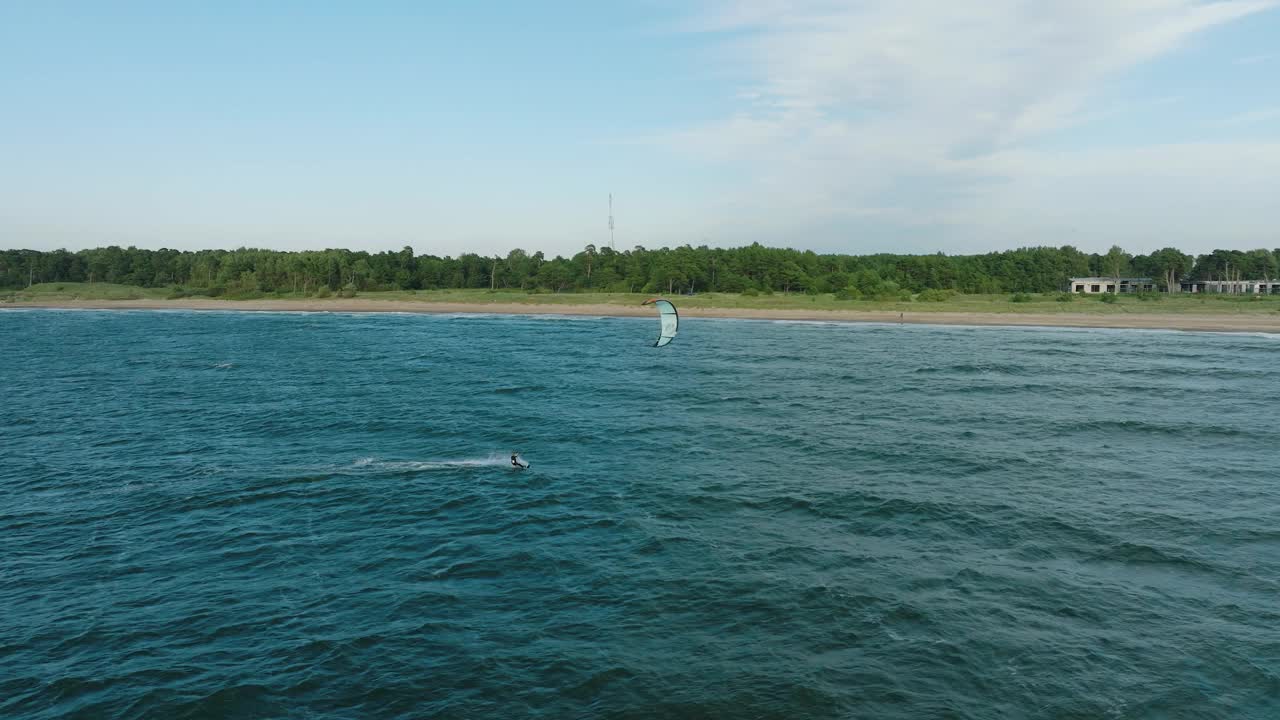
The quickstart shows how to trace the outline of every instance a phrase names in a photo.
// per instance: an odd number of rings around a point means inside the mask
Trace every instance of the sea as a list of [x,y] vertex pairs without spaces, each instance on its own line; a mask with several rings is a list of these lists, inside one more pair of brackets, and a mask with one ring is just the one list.
[[[41,310],[0,310],[0,718],[75,718],[1197,718],[1280,718],[1280,335],[685,319],[673,344],[655,349],[659,319],[554,316]],[[510,466],[516,451],[531,468]]]

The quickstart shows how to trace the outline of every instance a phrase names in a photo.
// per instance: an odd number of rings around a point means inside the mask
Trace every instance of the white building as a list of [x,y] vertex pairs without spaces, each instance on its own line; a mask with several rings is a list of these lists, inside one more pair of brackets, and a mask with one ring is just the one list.
[[1253,295],[1280,294],[1280,281],[1259,280],[1224,281],[1220,280],[1184,280],[1179,283],[1181,292],[1196,293],[1247,295]]
[[1154,292],[1157,287],[1151,278],[1113,277],[1083,277],[1081,278],[1071,278],[1069,282],[1069,291],[1075,293],[1091,294],[1098,293],[1115,293]]

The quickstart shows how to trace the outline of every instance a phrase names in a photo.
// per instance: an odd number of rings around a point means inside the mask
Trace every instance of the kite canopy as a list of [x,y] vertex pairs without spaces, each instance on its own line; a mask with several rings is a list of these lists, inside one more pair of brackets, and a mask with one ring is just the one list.
[[660,335],[654,345],[656,347],[661,347],[670,343],[677,333],[678,325],[678,314],[674,305],[669,301],[662,299],[648,299],[641,305],[654,305],[660,312]]

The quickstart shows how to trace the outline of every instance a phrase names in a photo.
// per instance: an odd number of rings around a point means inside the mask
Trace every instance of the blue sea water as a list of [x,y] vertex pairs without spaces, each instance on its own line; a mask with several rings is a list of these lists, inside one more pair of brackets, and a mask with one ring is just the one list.
[[[657,319],[115,311],[0,311],[0,718],[1280,718],[1280,337],[1260,335],[822,324],[686,319],[673,345],[652,349]],[[512,470],[505,456],[518,448],[533,468]]]

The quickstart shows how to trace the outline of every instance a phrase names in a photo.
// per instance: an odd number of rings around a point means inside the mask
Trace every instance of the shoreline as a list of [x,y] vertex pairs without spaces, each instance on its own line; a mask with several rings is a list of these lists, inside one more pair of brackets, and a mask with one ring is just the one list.
[[[688,318],[721,318],[742,319],[983,326],[1022,326],[1175,330],[1205,332],[1251,332],[1280,333],[1280,316],[1211,314],[1199,315],[1175,314],[1151,314],[1099,315],[1079,313],[997,313],[945,311],[822,310],[729,308],[681,308],[681,316]],[[648,317],[654,313],[650,308],[604,304],[473,303],[404,301],[352,298],[316,300],[274,299],[233,301],[217,299],[38,301],[0,305],[0,309],[183,310],[374,313],[557,315],[584,315],[622,317]]]

